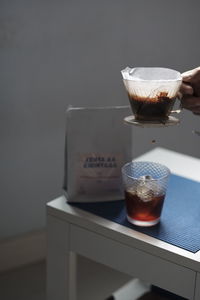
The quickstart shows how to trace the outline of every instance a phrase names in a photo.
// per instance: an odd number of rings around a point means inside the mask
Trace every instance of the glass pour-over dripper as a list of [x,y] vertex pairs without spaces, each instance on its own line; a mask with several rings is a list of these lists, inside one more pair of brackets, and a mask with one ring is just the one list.
[[172,112],[180,112],[180,110],[173,111],[173,109],[182,80],[181,74],[177,71],[171,69],[165,68],[152,67],[132,68],[128,67],[121,71],[123,77],[123,81],[128,94],[131,107],[136,123],[140,123],[144,124],[146,122],[149,124],[153,123],[154,124],[158,123],[159,124],[176,123],[178,122],[168,122],[175,120],[180,121],[175,118],[171,118],[170,115]]

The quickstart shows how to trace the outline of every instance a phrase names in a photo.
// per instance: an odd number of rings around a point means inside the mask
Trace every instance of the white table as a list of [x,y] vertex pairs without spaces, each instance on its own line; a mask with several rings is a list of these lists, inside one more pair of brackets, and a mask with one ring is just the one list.
[[[47,204],[48,244],[47,253],[47,300],[76,300],[76,291],[74,278],[75,272],[75,266],[73,258],[73,253],[79,254],[110,267],[163,288],[191,300],[200,300],[200,251],[194,254],[190,252],[120,225],[71,206],[67,204],[65,196],[61,196]],[[168,166],[174,174],[186,177],[200,182],[200,159],[195,158],[161,148],[157,148],[139,157],[137,160],[148,160],[162,163]]]

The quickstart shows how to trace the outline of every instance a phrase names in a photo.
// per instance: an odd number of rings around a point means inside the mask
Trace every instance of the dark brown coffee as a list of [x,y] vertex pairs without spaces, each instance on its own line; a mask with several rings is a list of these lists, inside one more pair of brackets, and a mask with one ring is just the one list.
[[166,121],[171,112],[175,102],[176,97],[172,98],[169,98],[165,92],[161,92],[156,98],[145,98],[139,97],[135,95],[128,94],[132,111],[134,115],[136,120],[147,121]]
[[125,197],[127,213],[130,218],[139,221],[143,221],[147,222],[149,221],[153,221],[160,218],[161,212],[163,205],[165,195],[152,196],[150,200],[149,198],[148,201],[143,201],[136,193],[128,192],[130,191],[125,191]]

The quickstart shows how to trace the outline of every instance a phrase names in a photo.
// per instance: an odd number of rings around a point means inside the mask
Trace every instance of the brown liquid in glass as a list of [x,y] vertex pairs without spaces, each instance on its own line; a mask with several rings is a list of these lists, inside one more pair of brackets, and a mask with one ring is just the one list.
[[165,195],[162,195],[154,196],[150,199],[147,200],[149,201],[144,201],[139,197],[137,195],[127,191],[125,191],[125,197],[127,213],[129,217],[135,220],[142,221],[153,221],[159,218],[160,217]]

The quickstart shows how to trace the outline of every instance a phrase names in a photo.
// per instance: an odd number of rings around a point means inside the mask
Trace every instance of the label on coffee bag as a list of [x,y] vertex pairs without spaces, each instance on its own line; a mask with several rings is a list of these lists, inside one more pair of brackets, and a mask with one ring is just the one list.
[[123,155],[118,153],[88,153],[80,154],[80,152],[77,156],[77,164],[76,168],[77,180],[77,190],[82,194],[88,194],[99,193],[103,194],[106,192],[114,192],[114,191],[118,192],[121,186],[121,168],[124,162]]

